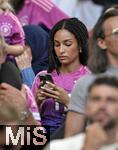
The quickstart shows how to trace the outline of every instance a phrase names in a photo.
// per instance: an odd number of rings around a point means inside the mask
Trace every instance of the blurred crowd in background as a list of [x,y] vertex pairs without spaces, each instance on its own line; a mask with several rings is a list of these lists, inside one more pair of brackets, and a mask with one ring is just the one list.
[[[0,0],[0,138],[0,150],[10,149],[11,150],[33,149],[58,150],[72,150],[72,148],[75,150],[114,150],[118,149],[118,1],[116,0],[33,0]],[[4,128],[2,128],[7,125],[13,125],[17,127],[21,125],[28,126],[26,125],[40,126],[40,130],[47,130],[44,132],[51,137],[47,142],[46,146],[33,146],[21,145],[19,141],[15,146],[11,141],[10,145],[6,145],[4,137]]]

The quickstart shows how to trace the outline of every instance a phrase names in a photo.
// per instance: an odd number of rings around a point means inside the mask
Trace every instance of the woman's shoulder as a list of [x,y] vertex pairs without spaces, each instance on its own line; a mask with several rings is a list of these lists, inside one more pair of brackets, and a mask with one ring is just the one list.
[[81,65],[80,69],[79,70],[80,72],[84,72],[90,74],[88,73],[92,73],[91,72],[87,66]]
[[44,75],[47,74],[47,70],[43,70],[38,73],[36,75],[34,80],[35,80],[36,83],[37,79],[39,83],[39,77],[40,75]]
[[38,72],[36,76],[36,77],[40,75],[43,75],[47,73],[47,70],[43,70],[39,72]]

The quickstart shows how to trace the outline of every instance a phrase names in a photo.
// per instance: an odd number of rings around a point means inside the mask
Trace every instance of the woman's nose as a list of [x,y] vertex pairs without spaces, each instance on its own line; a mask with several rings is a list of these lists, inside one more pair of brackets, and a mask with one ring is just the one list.
[[61,45],[59,50],[61,54],[62,53],[66,50],[64,50],[64,47],[65,46]]

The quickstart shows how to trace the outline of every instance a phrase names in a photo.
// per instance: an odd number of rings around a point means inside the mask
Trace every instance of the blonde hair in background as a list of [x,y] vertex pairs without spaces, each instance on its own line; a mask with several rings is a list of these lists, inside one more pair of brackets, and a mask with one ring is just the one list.
[[8,10],[14,13],[14,10],[10,3],[10,0],[0,0],[0,9],[4,10],[4,11]]

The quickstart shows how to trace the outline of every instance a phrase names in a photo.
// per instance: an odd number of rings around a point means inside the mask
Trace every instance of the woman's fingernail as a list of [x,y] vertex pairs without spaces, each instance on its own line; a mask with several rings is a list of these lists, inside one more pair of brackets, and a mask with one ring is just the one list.
[[41,89],[45,89],[42,85],[41,88]]
[[48,84],[51,82],[47,81],[45,82]]

